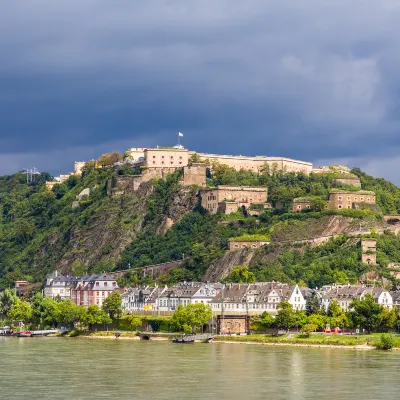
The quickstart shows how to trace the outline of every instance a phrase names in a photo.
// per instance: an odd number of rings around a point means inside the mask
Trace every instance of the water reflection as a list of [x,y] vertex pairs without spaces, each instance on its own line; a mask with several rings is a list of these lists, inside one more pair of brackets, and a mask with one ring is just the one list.
[[108,398],[165,400],[174,399],[292,399],[320,399],[327,396],[349,400],[356,399],[377,399],[383,397],[388,400],[397,398],[397,371],[400,353],[394,352],[389,353],[322,348],[304,348],[231,344],[211,344],[177,345],[166,343],[114,340],[97,340],[45,338],[0,338],[0,354],[2,366],[0,370],[0,399],[104,399]]

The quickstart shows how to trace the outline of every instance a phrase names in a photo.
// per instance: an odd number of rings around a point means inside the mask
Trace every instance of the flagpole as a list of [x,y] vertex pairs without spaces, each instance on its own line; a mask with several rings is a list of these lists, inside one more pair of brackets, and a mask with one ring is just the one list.
[[178,131],[178,146],[180,146],[180,135]]

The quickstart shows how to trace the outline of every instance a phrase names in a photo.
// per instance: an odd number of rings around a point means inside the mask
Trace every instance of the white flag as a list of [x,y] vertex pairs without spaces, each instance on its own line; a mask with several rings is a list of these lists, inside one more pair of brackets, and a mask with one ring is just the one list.
[[183,133],[179,132],[178,131],[178,136],[181,137],[183,137]]

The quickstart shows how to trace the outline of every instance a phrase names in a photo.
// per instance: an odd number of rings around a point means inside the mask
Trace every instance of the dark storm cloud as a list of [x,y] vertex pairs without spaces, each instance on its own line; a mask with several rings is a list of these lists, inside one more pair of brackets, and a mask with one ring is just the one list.
[[0,15],[0,173],[8,173],[31,164],[55,173],[69,172],[75,159],[89,159],[104,151],[123,150],[129,147],[174,143],[177,131],[184,131],[184,143],[191,149],[221,153],[282,155],[321,163],[338,162],[365,167],[371,172],[400,181],[392,172],[400,145],[399,130],[399,28],[400,6],[393,0],[373,3],[362,1],[281,1],[255,0],[246,2],[226,0],[112,1],[87,1],[13,0]]

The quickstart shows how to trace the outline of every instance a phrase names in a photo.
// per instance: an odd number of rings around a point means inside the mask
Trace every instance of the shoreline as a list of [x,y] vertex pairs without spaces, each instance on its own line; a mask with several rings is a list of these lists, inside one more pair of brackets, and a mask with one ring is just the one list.
[[[317,348],[335,348],[340,349],[363,350],[375,350],[375,347],[366,343],[364,344],[348,345],[340,344],[296,343],[274,342],[248,341],[232,340],[220,338],[222,339],[213,340],[208,343],[213,344],[229,344],[252,345],[274,346],[287,347]],[[104,340],[132,340],[136,341],[141,340],[139,336],[121,336],[117,338],[113,335],[79,335],[75,336],[63,336],[67,338],[97,339]],[[158,336],[150,338],[150,341],[154,341],[171,342],[171,337]],[[393,350],[400,351],[400,348],[393,347]]]
[[[345,345],[323,344],[292,343],[274,342],[268,342],[246,341],[238,341],[220,340],[215,341],[211,341],[211,343],[216,344],[220,343],[225,344],[259,345],[287,347],[294,347],[317,348],[334,348],[343,349],[364,350],[375,350],[375,346],[365,345]],[[394,347],[393,350],[400,350]]]

